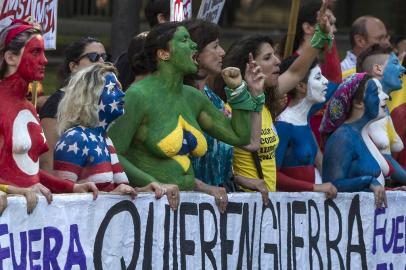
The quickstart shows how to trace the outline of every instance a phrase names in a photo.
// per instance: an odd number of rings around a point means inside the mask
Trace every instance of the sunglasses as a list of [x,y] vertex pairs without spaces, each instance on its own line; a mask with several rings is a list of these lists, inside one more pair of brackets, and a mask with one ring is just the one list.
[[78,62],[82,59],[86,57],[88,58],[90,62],[94,63],[99,61],[101,57],[105,63],[108,59],[108,54],[104,53],[98,54],[100,53],[95,52],[91,52],[82,55],[77,59],[77,63]]

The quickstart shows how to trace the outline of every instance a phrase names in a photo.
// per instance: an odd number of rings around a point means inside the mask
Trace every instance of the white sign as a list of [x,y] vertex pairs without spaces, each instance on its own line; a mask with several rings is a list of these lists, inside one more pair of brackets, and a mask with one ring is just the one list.
[[217,24],[220,18],[223,7],[225,3],[225,0],[203,0],[200,7],[197,17],[197,18],[201,19]]
[[7,26],[11,23],[12,19],[19,19],[26,20],[31,17],[35,22],[39,22],[41,24],[44,35],[45,47],[47,49],[56,49],[57,16],[58,1],[56,0],[0,0],[0,29],[1,29]]
[[33,214],[27,215],[24,197],[8,197],[9,204],[0,219],[0,269],[260,269],[337,269],[405,269],[406,237],[406,194],[401,192],[388,192],[389,208],[375,210],[373,193],[355,193],[339,194],[336,200],[325,200],[322,193],[270,193],[270,204],[264,207],[259,193],[230,193],[227,213],[220,214],[211,196],[198,193],[181,193],[181,203],[176,213],[170,209],[165,198],[155,201],[153,194],[142,194],[132,202],[127,196],[102,195],[94,202],[90,195],[55,195],[52,204],[48,205],[42,197]]
[[193,18],[192,17],[192,0],[170,0],[170,9],[171,7],[170,14],[170,21],[181,21],[189,19]]

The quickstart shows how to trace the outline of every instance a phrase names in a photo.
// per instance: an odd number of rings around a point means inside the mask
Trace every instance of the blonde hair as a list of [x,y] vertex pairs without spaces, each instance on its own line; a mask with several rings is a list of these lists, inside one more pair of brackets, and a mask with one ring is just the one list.
[[64,88],[65,94],[58,107],[57,117],[58,123],[58,131],[60,135],[66,130],[73,126],[80,125],[87,127],[95,127],[99,124],[98,105],[101,93],[104,86],[105,80],[104,76],[108,73],[118,74],[116,68],[110,63],[97,63],[76,72],[71,78],[67,86]]

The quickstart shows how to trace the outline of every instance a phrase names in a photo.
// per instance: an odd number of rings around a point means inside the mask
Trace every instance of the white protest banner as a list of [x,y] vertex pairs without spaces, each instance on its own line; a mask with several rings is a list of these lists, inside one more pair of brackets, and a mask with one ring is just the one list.
[[1,29],[7,26],[11,23],[12,19],[19,19],[26,20],[31,17],[34,21],[40,23],[44,34],[45,49],[55,49],[56,47],[57,18],[57,14],[58,0],[0,0],[0,29]]
[[199,9],[199,11],[197,17],[199,19],[201,19],[217,24],[220,18],[222,10],[224,6],[225,2],[225,0],[203,0]]
[[185,20],[193,18],[192,17],[192,0],[170,0],[170,21],[181,21]]
[[264,207],[259,193],[230,193],[228,208],[225,214],[219,213],[212,197],[201,193],[182,193],[179,209],[175,212],[170,209],[165,198],[156,201],[152,194],[141,194],[134,202],[125,196],[102,194],[95,202],[90,195],[55,195],[52,204],[48,205],[43,197],[32,215],[27,215],[24,197],[8,197],[9,205],[0,218],[0,269],[235,269],[405,269],[406,259],[406,194],[401,192],[388,192],[388,208],[375,210],[373,193],[338,194],[335,200],[325,200],[324,195],[319,193],[269,193],[270,203]]

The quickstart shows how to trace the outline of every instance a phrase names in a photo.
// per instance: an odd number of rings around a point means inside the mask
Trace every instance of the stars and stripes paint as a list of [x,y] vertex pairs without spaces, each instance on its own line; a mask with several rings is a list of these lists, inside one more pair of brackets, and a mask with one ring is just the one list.
[[127,177],[119,163],[115,149],[111,140],[104,134],[101,129],[95,128],[85,128],[78,126],[66,131],[61,137],[55,147],[54,154],[54,169],[57,175],[62,178],[68,179],[75,182],[86,182],[91,181],[97,184],[108,183],[113,183],[117,184],[124,183],[128,183]]

